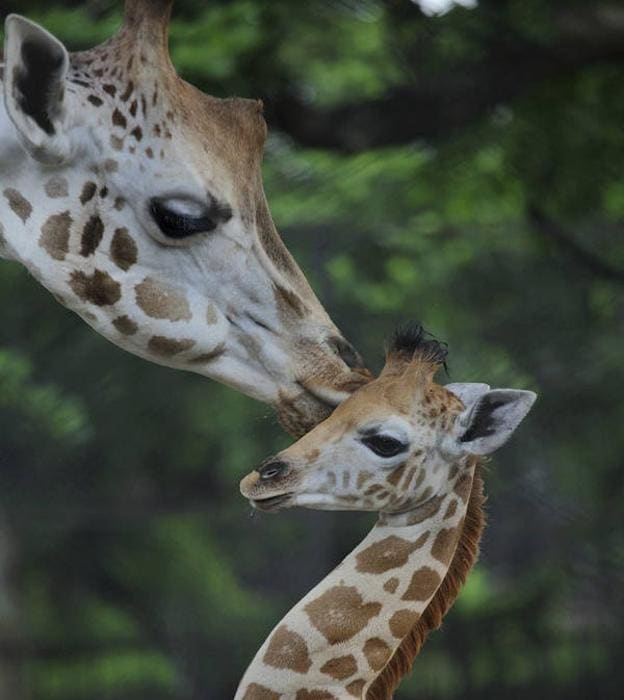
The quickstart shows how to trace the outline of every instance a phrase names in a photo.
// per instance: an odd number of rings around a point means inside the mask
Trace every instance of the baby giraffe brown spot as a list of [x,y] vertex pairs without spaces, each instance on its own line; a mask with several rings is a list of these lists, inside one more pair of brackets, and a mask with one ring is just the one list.
[[325,674],[337,680],[343,680],[355,674],[357,670],[357,663],[355,657],[351,655],[342,656],[331,659],[324,664],[320,669],[321,673]]
[[138,330],[138,325],[132,320],[128,316],[124,315],[117,318],[113,320],[113,324],[116,329],[122,334],[128,336],[134,335]]
[[338,700],[336,696],[326,691],[314,689],[314,690],[301,689],[296,692],[295,700]]
[[373,474],[368,471],[364,470],[358,474],[356,485],[357,489],[361,489],[366,482],[372,478]]
[[136,244],[126,228],[122,227],[115,230],[110,247],[110,255],[115,264],[121,269],[126,271],[136,263],[138,252]]
[[381,638],[371,638],[366,641],[363,650],[365,656],[371,668],[375,671],[380,671],[386,664],[391,654],[391,649]]
[[273,633],[266,652],[263,658],[264,663],[274,668],[283,669],[288,669],[297,673],[305,674],[310,668],[312,664],[306,642],[302,636],[290,630],[283,624]]
[[420,617],[419,613],[408,609],[402,609],[393,614],[389,622],[389,628],[392,634],[396,638],[404,638],[414,626]]
[[466,504],[471,490],[472,482],[472,475],[469,473],[464,473],[458,480],[454,487],[455,492],[461,499]]
[[32,207],[29,201],[24,198],[18,191],[12,188],[6,188],[3,193],[8,202],[11,209],[22,221],[24,224],[28,219],[32,212]]
[[247,688],[242,700],[280,700],[283,696],[279,693],[274,692],[264,686],[252,682]]
[[121,285],[116,281],[106,272],[95,270],[92,275],[88,275],[82,272],[74,271],[71,275],[69,283],[72,290],[77,296],[83,300],[98,306],[106,306],[115,304],[121,297]]
[[48,197],[53,198],[60,198],[68,196],[68,183],[66,179],[61,177],[52,177],[45,183],[45,191]]
[[72,221],[69,211],[50,216],[42,226],[39,244],[53,259],[61,261],[64,260],[68,251],[68,246]]
[[185,351],[189,350],[195,345],[195,341],[191,339],[182,339],[178,340],[160,336],[154,336],[149,340],[148,349],[153,352],[153,353],[162,357],[171,357]]
[[453,517],[457,510],[457,502],[458,501],[454,500],[449,503],[449,504],[445,513],[443,517],[445,519],[449,519]]
[[84,184],[80,198],[81,204],[84,205],[92,199],[95,195],[97,191],[97,185],[93,182],[89,181]]
[[357,679],[346,686],[347,692],[353,697],[360,698],[363,691],[365,685],[365,681],[361,679]]
[[84,227],[81,239],[81,250],[80,252],[83,257],[88,257],[93,254],[99,245],[102,239],[104,231],[104,226],[99,216],[92,216],[87,222]]
[[364,603],[363,598],[355,587],[351,586],[339,585],[329,589],[316,599],[307,604],[304,608],[312,624],[326,639],[332,646],[350,639],[368,625],[371,619],[379,614],[382,607],[378,602]]
[[426,566],[419,569],[414,573],[407,589],[401,599],[408,601],[424,601],[429,599],[437,589],[441,583],[441,579],[438,573],[434,570]]
[[433,544],[431,552],[432,556],[445,565],[449,563],[453,555],[461,530],[462,523],[456,528],[444,529],[440,530]]
[[148,277],[135,287],[137,304],[149,317],[173,321],[190,320],[192,316],[188,301],[183,292],[175,288],[161,283],[152,278]]
[[403,464],[393,470],[391,474],[386,478],[387,482],[394,486],[397,486],[405,471],[407,467],[407,464]]
[[356,555],[356,570],[362,573],[380,574],[395,568],[404,566],[412,553],[423,546],[429,536],[429,532],[425,532],[414,542],[392,535],[374,543]]

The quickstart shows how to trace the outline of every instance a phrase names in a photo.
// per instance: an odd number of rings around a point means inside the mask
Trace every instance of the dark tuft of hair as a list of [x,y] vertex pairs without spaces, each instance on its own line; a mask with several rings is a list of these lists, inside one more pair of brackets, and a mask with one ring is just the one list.
[[399,327],[395,332],[388,350],[389,354],[397,355],[411,359],[417,357],[422,360],[445,366],[448,353],[448,344],[438,340],[417,322],[410,322]]

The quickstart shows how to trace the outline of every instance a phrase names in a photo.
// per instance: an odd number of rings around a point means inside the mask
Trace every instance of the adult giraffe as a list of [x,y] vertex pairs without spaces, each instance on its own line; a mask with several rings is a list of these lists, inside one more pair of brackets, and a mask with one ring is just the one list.
[[215,98],[203,94],[177,76],[168,54],[168,25],[173,0],[126,0],[123,28],[109,41],[91,50],[73,54],[40,26],[13,14],[6,19],[5,64],[0,79],[4,107],[0,107],[0,256],[19,261],[64,305],[79,314],[94,329],[120,347],[149,360],[216,379],[275,407],[285,428],[298,436],[322,419],[338,401],[369,378],[360,358],[335,327],[276,232],[262,188],[261,162],[266,130],[259,101]]

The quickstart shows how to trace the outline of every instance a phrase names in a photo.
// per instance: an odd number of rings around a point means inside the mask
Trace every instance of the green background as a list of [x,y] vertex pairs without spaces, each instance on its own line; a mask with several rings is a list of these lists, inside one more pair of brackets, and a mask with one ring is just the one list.
[[[450,345],[450,380],[534,389],[541,398],[510,444],[498,453],[486,473],[489,521],[480,562],[442,628],[429,641],[397,699],[620,698],[624,667],[617,662],[624,647],[623,396],[624,254],[624,4],[525,0],[482,0],[474,9],[456,8],[442,16],[426,16],[410,0],[178,1],[172,30],[172,56],[182,75],[212,94],[263,97],[271,130],[264,170],[267,193],[278,228],[336,322],[375,369],[381,366],[383,342],[397,323],[416,317]],[[105,342],[59,305],[16,264],[0,265],[0,695],[8,700],[196,700],[230,698],[249,660],[277,619],[360,540],[373,521],[362,515],[296,512],[253,518],[238,491],[238,479],[288,441],[267,408],[199,377],[148,365]],[[75,51],[105,40],[120,23],[120,2],[0,1],[0,16],[15,10],[41,22]]]

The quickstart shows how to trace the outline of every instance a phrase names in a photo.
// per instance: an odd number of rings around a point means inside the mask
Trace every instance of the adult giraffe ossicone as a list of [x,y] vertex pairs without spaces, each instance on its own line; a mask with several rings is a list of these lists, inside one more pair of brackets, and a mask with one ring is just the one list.
[[14,14],[6,19],[4,66],[0,75],[0,256],[19,261],[60,301],[113,343],[148,360],[206,375],[276,407],[283,425],[294,434],[300,434],[323,418],[336,403],[369,378],[360,358],[336,329],[276,232],[262,188],[261,162],[266,130],[259,101],[215,98],[202,93],[178,77],[168,54],[168,29],[172,0],[126,0],[125,22],[116,37],[93,50],[72,54],[42,27]]
[[432,380],[446,353],[446,347],[428,338],[419,327],[397,334],[382,374],[342,403],[324,422],[243,480],[240,491],[258,508],[269,511],[297,505],[309,508],[372,511],[380,513],[377,524],[360,545],[285,616],[260,649],[241,682],[235,700],[390,700],[400,680],[410,669],[429,632],[440,625],[475,562],[484,522],[480,460],[505,443],[531,408],[536,396],[533,392],[505,389],[491,390],[484,384],[453,384],[442,387]]

